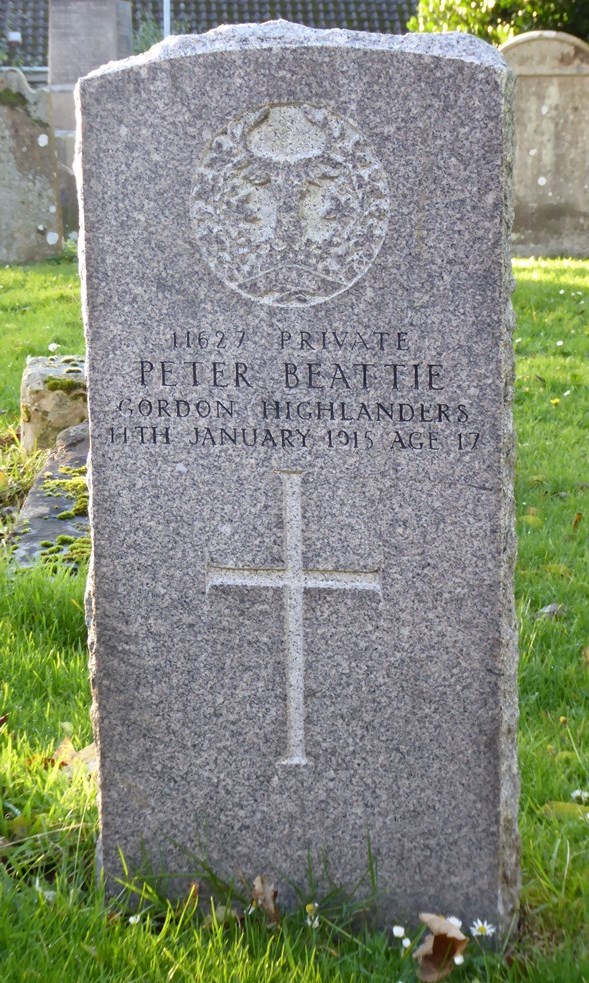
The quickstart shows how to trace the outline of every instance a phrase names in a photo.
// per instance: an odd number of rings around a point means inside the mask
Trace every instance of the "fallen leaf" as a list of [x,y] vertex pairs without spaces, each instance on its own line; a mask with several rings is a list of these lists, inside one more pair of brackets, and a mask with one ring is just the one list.
[[539,620],[540,619],[552,620],[561,618],[565,615],[566,609],[564,605],[554,603],[544,607],[534,614],[534,618]]
[[572,578],[572,571],[562,564],[553,563],[555,564],[546,564],[543,568],[547,573],[567,578]]
[[64,767],[70,764],[76,754],[75,748],[69,736],[66,736],[56,749],[52,758],[48,759],[50,761],[54,764],[60,767]]
[[[98,761],[96,744],[94,742],[77,752],[75,751],[68,762],[64,764],[65,770],[67,774],[72,775],[77,767],[84,767],[89,774],[95,773],[98,769]],[[66,738],[63,743],[65,744],[68,739]]]
[[65,737],[63,741],[59,744],[52,756],[42,758],[36,755],[27,759],[27,765],[33,765],[39,762],[46,768],[58,767],[63,769],[68,776],[72,776],[76,767],[83,766],[90,773],[97,771],[98,763],[96,746],[94,742],[77,752],[74,745],[69,737]]
[[543,523],[542,518],[538,515],[532,514],[528,514],[521,517],[521,521],[528,526],[532,528],[538,528],[542,527]]
[[252,897],[252,904],[257,907],[265,911],[269,921],[273,923],[279,923],[281,915],[279,909],[275,902],[278,893],[273,883],[269,882],[264,875],[258,875],[253,882]]
[[455,967],[454,956],[461,956],[468,943],[468,939],[454,923],[440,916],[422,912],[419,917],[429,930],[422,943],[416,950],[413,957],[418,961],[418,978],[425,983],[436,983],[449,975]]
[[7,714],[0,715],[0,730],[4,727],[7,722],[8,718],[8,714],[6,713]]
[[583,517],[583,513],[581,512],[577,512],[573,520],[573,531],[577,531],[578,528]]
[[554,818],[562,819],[581,818],[581,819],[589,817],[589,807],[572,802],[549,801],[542,807],[545,814]]
[[29,833],[33,820],[29,820],[26,816],[21,814],[7,821],[8,832],[16,839],[20,839],[26,837]]

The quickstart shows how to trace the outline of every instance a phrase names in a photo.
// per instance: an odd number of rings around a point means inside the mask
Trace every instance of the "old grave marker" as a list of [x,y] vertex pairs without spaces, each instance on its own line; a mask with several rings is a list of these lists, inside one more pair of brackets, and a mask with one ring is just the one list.
[[511,147],[510,74],[497,51],[465,35],[398,37],[313,30],[280,22],[169,40],[146,55],[101,69],[79,82],[80,156],[91,444],[91,506],[94,558],[89,594],[95,727],[100,748],[101,854],[110,890],[117,890],[122,851],[132,872],[146,859],[176,894],[203,852],[221,876],[268,874],[289,903],[288,880],[304,885],[309,856],[319,879],[324,859],[334,880],[349,887],[366,869],[368,839],[377,861],[384,916],[427,909],[508,924],[517,900],[516,656],[512,585],[511,277],[508,258]]
[[573,256],[586,257],[589,253],[589,45],[577,37],[554,31],[536,31],[517,36],[503,45],[501,51],[517,78],[514,107],[517,151],[514,172],[514,207],[513,246],[516,254],[526,256]]

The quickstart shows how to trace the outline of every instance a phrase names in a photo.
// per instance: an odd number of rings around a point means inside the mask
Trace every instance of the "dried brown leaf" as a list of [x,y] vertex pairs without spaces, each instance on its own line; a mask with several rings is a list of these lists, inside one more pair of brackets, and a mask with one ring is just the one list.
[[430,931],[425,937],[423,942],[413,954],[418,964],[418,978],[425,983],[436,983],[449,975],[455,967],[454,957],[462,954],[469,941],[456,925],[441,916],[428,913],[421,913],[419,917]]
[[[97,748],[93,741],[91,744],[77,752],[74,750],[68,761],[63,763],[63,765],[68,774],[73,775],[75,767],[84,767],[89,774],[96,772],[98,768]],[[66,738],[63,743],[64,745],[70,739]]]
[[64,767],[71,764],[76,754],[75,748],[70,738],[66,736],[54,752],[53,757],[47,760],[60,767]]
[[252,897],[252,904],[257,907],[265,911],[269,921],[276,924],[280,921],[281,915],[279,908],[275,903],[277,895],[277,891],[273,883],[269,882],[264,875],[258,875],[253,882]]
[[581,512],[577,512],[573,520],[573,530],[576,532],[583,518],[583,513]]

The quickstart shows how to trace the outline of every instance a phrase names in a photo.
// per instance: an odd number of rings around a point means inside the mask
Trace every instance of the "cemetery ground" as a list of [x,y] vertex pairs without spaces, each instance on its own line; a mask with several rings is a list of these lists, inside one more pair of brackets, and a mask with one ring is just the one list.
[[[85,572],[39,568],[14,574],[3,557],[0,574],[0,977],[6,981],[226,981],[414,980],[416,971],[412,954],[419,942],[414,931],[407,946],[391,931],[379,932],[370,927],[371,871],[352,898],[315,896],[313,884],[301,884],[301,909],[274,922],[272,899],[248,913],[252,878],[264,871],[246,871],[246,884],[236,884],[232,900],[209,872],[208,884],[175,906],[162,902],[145,887],[138,909],[104,899],[94,880],[94,848],[97,832],[95,777],[84,756],[72,760],[72,749],[83,749],[92,742],[83,601]],[[523,887],[519,931],[503,952],[493,954],[489,939],[473,938],[451,978],[464,981],[589,981],[589,780],[587,757],[589,746],[589,627],[587,547],[589,479],[587,464],[589,287],[589,261],[519,260],[514,264],[518,285],[515,295],[517,376],[515,408],[518,443],[516,492],[519,551],[516,587],[520,635],[520,730],[522,871]],[[44,458],[23,459],[17,437],[20,379],[27,354],[47,354],[49,345],[60,345],[61,354],[80,353],[83,345],[76,266],[67,262],[0,270],[0,529],[7,539],[14,513]],[[195,866],[195,882],[204,873]]]

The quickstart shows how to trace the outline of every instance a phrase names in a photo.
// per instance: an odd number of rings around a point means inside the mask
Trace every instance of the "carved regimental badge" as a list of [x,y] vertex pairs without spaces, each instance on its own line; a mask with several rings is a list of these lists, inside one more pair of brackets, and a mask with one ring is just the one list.
[[243,114],[217,133],[199,161],[191,202],[191,213],[200,248],[209,266],[226,285],[263,304],[289,307],[319,304],[349,288],[368,271],[383,242],[387,228],[389,201],[386,176],[371,147],[353,123],[327,109],[303,104],[276,104]]

